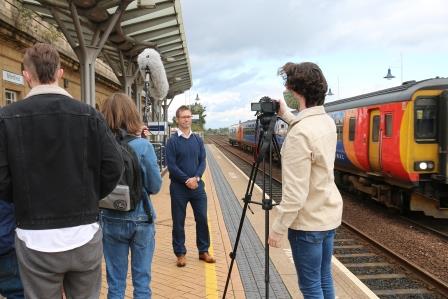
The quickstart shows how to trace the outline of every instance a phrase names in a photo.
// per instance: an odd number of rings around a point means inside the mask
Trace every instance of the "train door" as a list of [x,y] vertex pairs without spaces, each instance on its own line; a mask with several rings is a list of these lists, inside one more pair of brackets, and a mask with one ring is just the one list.
[[377,109],[370,111],[370,116],[369,139],[369,161],[372,172],[380,171],[381,169],[380,159],[381,159],[380,153],[381,149],[380,130],[380,111]]

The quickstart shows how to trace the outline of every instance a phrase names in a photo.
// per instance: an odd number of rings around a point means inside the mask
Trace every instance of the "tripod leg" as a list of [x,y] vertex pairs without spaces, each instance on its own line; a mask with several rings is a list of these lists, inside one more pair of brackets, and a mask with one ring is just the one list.
[[236,256],[238,246],[241,234],[249,203],[251,202],[252,192],[255,184],[255,180],[257,175],[258,170],[259,162],[255,162],[252,167],[251,174],[244,199],[245,203],[242,212],[235,242],[232,252],[230,253],[231,261],[229,268],[224,291],[222,299],[225,299],[230,280],[231,273],[232,271]]
[[280,151],[280,147],[276,138],[274,134],[272,138],[272,139],[274,150],[275,153],[278,158],[278,161],[281,166],[281,158]]
[[269,246],[268,242],[269,232],[269,210],[266,209],[265,212],[265,291],[266,297],[264,298],[269,298],[269,284],[270,280],[269,273]]
[[225,299],[230,280],[230,278],[234,263],[236,258],[236,254],[240,238],[245,217],[249,202],[246,202],[243,209],[238,230],[236,239],[233,250],[230,254],[231,260],[230,266],[229,268],[227,277],[224,291],[223,296],[222,298]]

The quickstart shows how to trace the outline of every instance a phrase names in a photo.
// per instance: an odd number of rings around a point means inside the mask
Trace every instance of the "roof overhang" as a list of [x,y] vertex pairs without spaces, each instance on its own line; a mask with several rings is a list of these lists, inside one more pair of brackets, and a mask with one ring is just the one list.
[[[137,58],[138,54],[145,48],[155,48],[160,54],[164,64],[168,80],[171,84],[168,96],[173,96],[191,88],[192,78],[189,57],[181,11],[180,0],[141,0],[137,1],[127,0],[75,0],[71,1],[41,0],[23,0],[24,6],[39,14],[43,19],[57,27],[64,35],[74,49],[79,46],[94,47],[108,29],[108,24],[112,23],[114,17],[120,18],[116,22],[102,47],[98,57],[109,64],[118,77],[124,77],[132,73],[136,74]],[[115,13],[119,9],[125,9],[118,17]]]

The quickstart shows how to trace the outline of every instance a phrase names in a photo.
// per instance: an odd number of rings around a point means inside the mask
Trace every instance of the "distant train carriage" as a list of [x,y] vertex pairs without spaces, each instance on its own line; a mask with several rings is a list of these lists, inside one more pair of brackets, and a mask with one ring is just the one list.
[[[259,131],[257,131],[256,123],[256,119],[253,119],[233,125],[229,127],[229,143],[233,145],[237,145],[244,150],[250,151],[256,153],[256,148],[258,145]],[[285,122],[278,118],[274,130],[274,135],[278,144],[280,149],[287,131],[288,126]]]
[[229,143],[232,145],[238,145],[238,139],[239,141],[238,134],[240,130],[240,124],[236,124],[231,126],[230,125],[229,132]]
[[325,109],[335,121],[338,135],[335,166],[335,178],[338,182],[367,194],[386,205],[402,209],[407,208],[440,218],[448,218],[448,181],[447,177],[448,133],[448,78],[437,78],[417,82],[411,81],[397,87],[325,104]]
[[255,119],[253,120],[249,120],[242,123],[241,122],[242,134],[240,141],[240,146],[244,149],[252,151],[256,148],[257,142],[258,133],[256,131],[256,121]]

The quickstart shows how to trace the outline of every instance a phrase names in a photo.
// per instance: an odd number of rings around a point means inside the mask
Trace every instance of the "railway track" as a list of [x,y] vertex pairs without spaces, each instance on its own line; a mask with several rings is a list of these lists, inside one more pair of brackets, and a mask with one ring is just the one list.
[[403,219],[415,225],[416,226],[429,231],[447,241],[448,241],[448,221],[439,219],[429,219],[426,217],[422,217],[421,215],[415,216],[410,215],[412,216],[401,216]]
[[[448,298],[448,283],[401,255],[363,231],[345,218],[343,224],[337,231],[334,246],[334,255],[353,273],[381,298]],[[214,144],[238,167],[249,177],[254,157],[230,145],[225,138],[209,137],[208,142]],[[279,168],[272,167],[278,169],[273,174],[273,200],[278,203],[281,199],[281,173]],[[413,225],[418,226],[422,229],[426,229],[430,232],[438,235],[442,238],[446,238],[446,234],[442,231],[435,230],[417,221],[412,221]],[[261,186],[262,182],[262,174],[257,177],[256,183]]]

